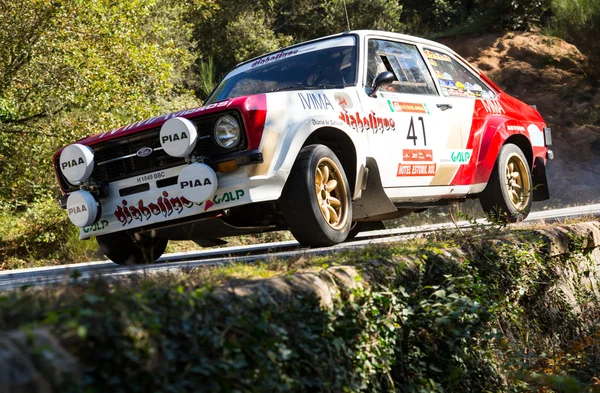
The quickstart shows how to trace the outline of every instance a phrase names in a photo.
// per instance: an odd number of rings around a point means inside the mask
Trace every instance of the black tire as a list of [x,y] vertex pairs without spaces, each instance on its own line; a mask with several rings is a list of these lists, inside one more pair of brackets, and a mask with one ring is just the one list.
[[532,179],[530,167],[522,151],[518,146],[508,143],[501,148],[486,188],[479,195],[480,204],[488,216],[494,220],[502,222],[519,222],[526,218],[531,208],[533,197]]
[[355,238],[359,233],[364,232],[378,230],[386,229],[382,221],[373,221],[371,222],[353,222],[348,236],[346,240],[351,240]]
[[114,262],[121,265],[132,265],[153,263],[163,254],[168,244],[168,240],[137,235],[137,239],[124,232],[117,233],[98,236],[97,239],[101,252],[107,257]]
[[[315,247],[329,246],[343,242],[347,238],[351,225],[352,209],[350,191],[345,173],[341,164],[335,154],[327,147],[323,145],[310,145],[305,147],[300,151],[283,191],[279,204],[287,224],[294,237],[304,246]],[[336,187],[330,190],[324,187],[332,181],[336,181]],[[320,182],[321,189],[317,193],[317,182]],[[325,174],[325,167],[327,167],[327,179],[322,178]]]

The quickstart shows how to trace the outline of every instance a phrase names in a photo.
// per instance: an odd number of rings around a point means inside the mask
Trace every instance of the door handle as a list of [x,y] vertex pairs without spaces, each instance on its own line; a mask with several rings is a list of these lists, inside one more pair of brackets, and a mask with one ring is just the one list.
[[441,109],[443,111],[447,110],[452,108],[452,105],[450,104],[437,104],[437,107]]

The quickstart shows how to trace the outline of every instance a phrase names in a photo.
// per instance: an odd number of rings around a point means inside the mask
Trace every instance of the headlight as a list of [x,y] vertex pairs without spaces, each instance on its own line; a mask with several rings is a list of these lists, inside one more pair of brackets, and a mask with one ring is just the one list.
[[229,115],[225,115],[218,119],[215,125],[214,130],[214,135],[215,139],[219,146],[227,149],[232,148],[238,145],[240,141],[241,137],[241,130],[238,122],[233,116]]

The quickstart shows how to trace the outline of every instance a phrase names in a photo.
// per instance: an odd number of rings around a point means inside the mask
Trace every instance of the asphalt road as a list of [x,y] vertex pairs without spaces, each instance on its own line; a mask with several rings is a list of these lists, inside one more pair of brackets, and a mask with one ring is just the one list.
[[[360,233],[354,240],[331,247],[306,249],[294,241],[290,241],[243,246],[218,248],[182,253],[166,254],[154,264],[141,266],[121,266],[109,261],[102,261],[7,271],[0,271],[0,290],[16,289],[25,286],[38,286],[72,281],[76,276],[78,281],[100,276],[117,278],[124,275],[187,271],[202,266],[211,266],[235,262],[248,262],[281,258],[297,257],[303,255],[321,255],[339,251],[361,248],[371,244],[390,243],[441,230],[449,230],[457,228],[453,222],[412,227],[405,227]],[[531,213],[523,223],[546,222],[586,216],[591,219],[600,217],[600,204],[595,204],[570,208],[547,210]],[[467,228],[472,224],[466,221],[459,221],[457,225]],[[486,220],[478,220],[478,224],[486,224]]]

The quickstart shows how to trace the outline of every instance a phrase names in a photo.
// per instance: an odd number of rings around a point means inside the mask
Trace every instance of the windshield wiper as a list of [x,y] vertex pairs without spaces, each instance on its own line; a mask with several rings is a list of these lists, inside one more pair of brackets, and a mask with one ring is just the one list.
[[288,90],[301,89],[305,89],[305,86],[291,85],[290,86],[286,86],[273,89],[268,91],[269,92],[274,92]]
[[295,85],[285,86],[268,91],[270,92],[274,92],[288,90],[301,90],[322,89],[334,89],[332,88],[340,89],[344,88],[344,86],[338,85],[330,85],[320,84],[322,85],[301,86]]

